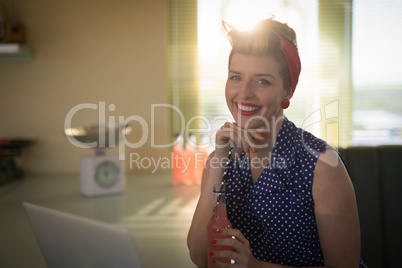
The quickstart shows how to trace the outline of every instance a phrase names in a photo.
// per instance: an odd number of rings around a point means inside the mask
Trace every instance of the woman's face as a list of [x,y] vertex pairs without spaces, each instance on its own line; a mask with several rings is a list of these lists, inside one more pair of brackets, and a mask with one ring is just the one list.
[[253,56],[235,53],[231,58],[225,92],[226,100],[229,109],[237,124],[246,129],[267,128],[267,122],[271,122],[283,115],[283,110],[281,107],[281,103],[284,98],[289,97],[290,94],[284,90],[283,81],[280,75],[280,64],[270,56]]

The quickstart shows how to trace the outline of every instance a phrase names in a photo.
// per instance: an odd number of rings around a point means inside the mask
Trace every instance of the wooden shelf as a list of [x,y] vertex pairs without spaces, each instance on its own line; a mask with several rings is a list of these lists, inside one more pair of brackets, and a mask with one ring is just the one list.
[[19,52],[7,53],[0,53],[0,63],[5,63],[24,62],[31,62],[33,59],[33,55],[32,51],[28,48],[23,46]]

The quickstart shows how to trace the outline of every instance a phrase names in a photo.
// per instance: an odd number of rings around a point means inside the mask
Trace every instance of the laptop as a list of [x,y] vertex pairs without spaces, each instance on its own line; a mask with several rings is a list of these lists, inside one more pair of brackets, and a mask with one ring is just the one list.
[[36,237],[47,264],[49,268],[58,267],[120,267],[125,267],[141,268],[142,266],[138,253],[131,235],[126,229],[116,226],[94,220],[85,218],[54,210],[29,203],[23,202],[23,206],[28,217],[31,226]]

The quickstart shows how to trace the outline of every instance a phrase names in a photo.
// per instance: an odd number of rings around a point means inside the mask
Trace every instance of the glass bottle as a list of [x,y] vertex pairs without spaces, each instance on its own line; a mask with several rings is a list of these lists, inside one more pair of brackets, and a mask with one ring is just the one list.
[[232,250],[232,248],[227,246],[218,246],[212,243],[214,239],[215,240],[219,238],[225,238],[225,236],[220,235],[219,231],[224,229],[233,228],[227,216],[226,199],[226,192],[225,185],[220,185],[215,185],[213,190],[214,194],[213,209],[213,213],[207,227],[208,239],[208,268],[212,268],[217,267],[213,260],[217,260],[221,262],[227,263],[231,263],[231,259],[221,258],[216,258],[210,255],[210,252],[214,251],[227,250]]

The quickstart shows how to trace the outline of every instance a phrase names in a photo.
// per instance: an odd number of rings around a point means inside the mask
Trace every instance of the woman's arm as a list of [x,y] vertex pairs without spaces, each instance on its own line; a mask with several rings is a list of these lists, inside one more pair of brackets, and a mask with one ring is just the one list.
[[200,268],[207,267],[207,225],[212,215],[213,201],[213,186],[221,182],[224,170],[222,163],[223,157],[217,157],[214,151],[208,159],[202,176],[201,193],[193,218],[187,239],[187,243],[192,261]]
[[334,150],[327,150],[320,156],[316,165],[313,184],[313,196],[315,204],[315,214],[325,265],[332,267],[353,268],[359,267],[360,255],[360,230],[357,206],[354,189],[352,183],[344,165],[337,154]]
[[265,138],[257,131],[248,132],[240,128],[234,123],[226,122],[216,134],[216,149],[208,159],[203,173],[201,187],[201,193],[193,218],[187,238],[187,244],[190,252],[190,256],[193,262],[200,267],[207,267],[207,258],[208,254],[207,249],[207,225],[212,215],[213,203],[213,185],[221,183],[225,167],[226,167],[227,157],[231,146],[234,146],[233,154],[232,158],[237,155],[245,151],[248,151],[250,146],[255,146],[248,141],[255,139],[260,140]]

